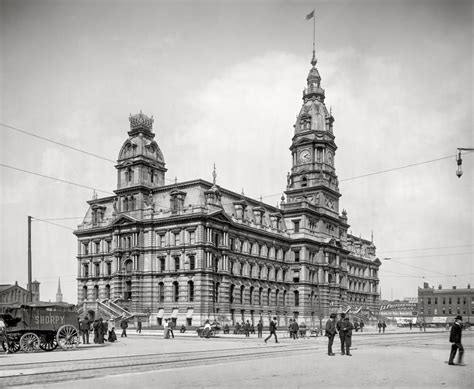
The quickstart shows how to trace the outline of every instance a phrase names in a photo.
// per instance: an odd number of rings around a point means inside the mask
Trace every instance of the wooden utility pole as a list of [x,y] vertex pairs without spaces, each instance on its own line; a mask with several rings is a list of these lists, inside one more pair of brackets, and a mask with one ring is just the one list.
[[33,302],[32,289],[32,265],[31,244],[31,225],[32,217],[28,215],[28,283],[27,288],[29,293],[28,298],[29,302]]

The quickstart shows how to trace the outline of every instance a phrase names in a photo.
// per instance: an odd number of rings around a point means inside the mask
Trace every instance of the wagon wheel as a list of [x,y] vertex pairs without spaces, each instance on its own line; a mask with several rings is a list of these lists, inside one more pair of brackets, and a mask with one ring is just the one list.
[[2,343],[2,347],[5,352],[8,350],[11,353],[15,353],[20,350],[20,344],[19,342],[15,340],[10,340],[8,343],[5,339]]
[[52,333],[47,333],[42,335],[40,338],[40,344],[39,346],[42,350],[47,351],[51,351],[55,350],[58,346],[58,343],[56,339],[55,333],[51,332]]
[[25,352],[35,352],[39,350],[40,341],[38,336],[35,334],[30,332],[22,335],[19,342],[21,350]]
[[56,339],[58,344],[63,350],[67,350],[74,349],[78,346],[79,342],[79,334],[77,330],[74,326],[70,325],[64,325],[60,327],[56,335]]

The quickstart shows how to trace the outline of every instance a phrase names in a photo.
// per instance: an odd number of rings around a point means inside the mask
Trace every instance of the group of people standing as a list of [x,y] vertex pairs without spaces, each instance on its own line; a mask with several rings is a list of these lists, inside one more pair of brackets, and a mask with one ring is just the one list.
[[[114,342],[117,338],[115,332],[113,322],[110,331],[108,323],[101,317],[96,320],[91,321],[87,315],[79,322],[79,328],[82,335],[83,344],[90,344],[90,334],[92,330],[94,335],[93,342],[96,344],[103,344],[106,339],[109,342]],[[107,339],[104,338],[108,335]]]
[[337,314],[335,313],[331,313],[330,318],[326,323],[326,330],[325,334],[328,338],[328,356],[334,356],[332,348],[335,336],[339,334],[341,345],[341,355],[353,356],[351,355],[350,350],[352,343],[352,332],[354,327],[345,313],[340,313],[340,320],[336,322]]

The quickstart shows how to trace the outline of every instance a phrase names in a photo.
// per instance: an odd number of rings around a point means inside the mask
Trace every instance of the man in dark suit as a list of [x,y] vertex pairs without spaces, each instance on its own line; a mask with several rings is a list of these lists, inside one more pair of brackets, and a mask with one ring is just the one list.
[[336,329],[338,333],[340,338],[341,348],[341,355],[345,355],[345,335],[343,331],[342,330],[343,322],[345,318],[345,313],[341,313],[340,315],[340,319],[336,324]]
[[326,323],[326,332],[325,334],[328,338],[328,356],[332,356],[336,355],[332,352],[332,347],[334,339],[335,336],[337,331],[336,329],[336,325],[335,320],[337,316],[336,313],[331,313],[330,318]]
[[82,333],[83,339],[83,344],[89,344],[89,337],[90,329],[91,325],[88,316],[85,316],[83,320],[80,323],[80,329]]
[[353,325],[349,320],[349,317],[345,317],[341,326],[341,329],[344,337],[345,351],[345,355],[349,356],[353,356],[350,352],[352,335]]
[[277,318],[275,317],[270,321],[269,328],[270,334],[264,341],[266,344],[269,338],[273,335],[275,338],[275,343],[279,343],[277,337],[276,332],[277,328],[276,323]]
[[458,315],[455,319],[455,321],[451,328],[450,336],[449,340],[452,344],[451,351],[448,364],[451,365],[455,365],[454,360],[457,350],[459,350],[458,359],[458,364],[463,366],[462,362],[464,351],[461,341],[462,333],[462,317]]

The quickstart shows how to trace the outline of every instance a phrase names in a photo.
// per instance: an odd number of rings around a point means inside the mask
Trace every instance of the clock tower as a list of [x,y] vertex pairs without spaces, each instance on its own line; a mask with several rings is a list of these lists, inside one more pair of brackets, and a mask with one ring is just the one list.
[[339,213],[338,205],[340,196],[337,176],[335,170],[335,154],[337,147],[334,141],[333,127],[334,119],[331,112],[326,107],[324,102],[325,92],[321,85],[321,78],[316,66],[317,61],[313,51],[312,65],[307,78],[307,85],[303,92],[303,104],[297,117],[291,147],[292,164],[291,173],[288,173],[286,193],[287,197],[287,204],[305,201],[320,209],[324,209],[325,213],[337,218]]

